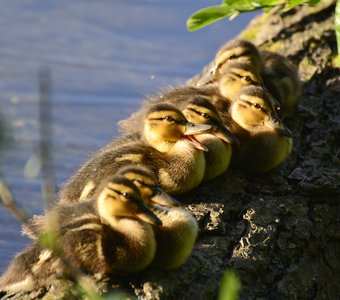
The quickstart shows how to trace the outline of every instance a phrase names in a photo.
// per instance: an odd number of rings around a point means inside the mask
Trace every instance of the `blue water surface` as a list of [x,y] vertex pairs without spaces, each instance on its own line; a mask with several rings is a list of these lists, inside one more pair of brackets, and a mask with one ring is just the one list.
[[[146,96],[163,88],[180,84],[201,70],[213,57],[220,46],[237,35],[255,14],[248,14],[237,17],[233,22],[222,21],[193,33],[187,32],[185,24],[187,19],[194,11],[210,5],[219,4],[219,0],[128,0],[81,0],[2,0],[0,12],[0,109],[5,119],[11,141],[0,153],[0,173],[11,189],[17,203],[31,214],[40,214],[45,210],[41,192],[41,176],[31,179],[25,178],[23,172],[26,162],[36,150],[39,137],[39,94],[37,74],[40,67],[50,68],[53,85],[52,99],[53,103],[53,148],[56,182],[59,187],[96,149],[118,135],[116,123],[137,109]],[[4,271],[12,257],[29,243],[28,239],[20,235],[20,224],[0,205],[0,272]]]

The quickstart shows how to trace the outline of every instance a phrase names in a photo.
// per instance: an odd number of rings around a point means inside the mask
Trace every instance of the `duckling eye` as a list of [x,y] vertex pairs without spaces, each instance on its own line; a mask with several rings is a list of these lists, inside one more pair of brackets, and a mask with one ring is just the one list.
[[278,119],[275,118],[273,119],[274,123],[278,125],[280,122]]
[[175,121],[173,117],[169,116],[166,116],[164,119],[169,122],[171,122]]
[[244,76],[243,79],[248,82],[251,83],[252,81],[250,77],[248,76]]
[[131,200],[132,198],[130,194],[128,193],[124,192],[122,193],[123,197],[124,197],[128,200]]
[[253,106],[257,109],[261,109],[261,105],[257,103],[253,104]]
[[210,116],[206,113],[202,113],[201,116],[206,119],[210,119]]

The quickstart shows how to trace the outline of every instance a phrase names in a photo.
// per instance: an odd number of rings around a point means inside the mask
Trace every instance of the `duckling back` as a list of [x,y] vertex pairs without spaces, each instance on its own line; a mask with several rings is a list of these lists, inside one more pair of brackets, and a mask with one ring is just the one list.
[[280,104],[280,108],[277,112],[281,118],[292,116],[296,111],[298,105],[302,94],[302,86],[298,74],[297,68],[286,58],[280,54],[268,51],[262,51],[261,54],[263,58],[264,67],[261,73],[266,87],[269,91]]
[[29,291],[43,286],[49,283],[52,277],[62,276],[63,270],[59,260],[52,256],[52,252],[43,248],[36,242],[29,246],[28,248],[17,254],[11,262],[6,271],[0,278],[0,291],[4,292],[15,293],[23,291]]
[[63,184],[59,193],[59,201],[62,203],[66,203],[75,202],[93,197],[102,180],[111,175],[115,175],[120,168],[130,163],[140,163],[144,159],[142,154],[145,150],[145,146],[141,139],[140,135],[136,133],[132,135],[126,136],[112,141],[91,156],[89,160],[85,162],[67,182]]

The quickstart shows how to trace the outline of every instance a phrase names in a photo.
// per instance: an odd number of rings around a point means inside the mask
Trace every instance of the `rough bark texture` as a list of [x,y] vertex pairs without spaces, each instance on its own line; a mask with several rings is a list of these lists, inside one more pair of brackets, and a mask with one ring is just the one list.
[[[192,255],[181,269],[169,272],[149,270],[128,279],[115,279],[109,284],[101,282],[102,286],[118,286],[128,293],[144,299],[213,299],[217,297],[220,281],[225,269],[234,268],[242,281],[241,299],[338,299],[340,292],[340,233],[339,229],[340,195],[340,165],[339,160],[340,138],[340,72],[335,66],[336,44],[334,29],[335,1],[322,1],[321,5],[314,7],[301,7],[285,13],[258,16],[240,37],[249,39],[264,49],[276,51],[286,56],[299,66],[300,77],[304,82],[304,94],[296,117],[286,121],[294,136],[294,148],[291,156],[281,167],[260,176],[253,176],[237,170],[230,170],[222,176],[179,198],[186,203],[199,222],[201,232]],[[31,299],[35,297],[42,299],[72,299],[75,292],[68,283],[58,282],[46,289],[26,295],[15,295],[12,299]]]

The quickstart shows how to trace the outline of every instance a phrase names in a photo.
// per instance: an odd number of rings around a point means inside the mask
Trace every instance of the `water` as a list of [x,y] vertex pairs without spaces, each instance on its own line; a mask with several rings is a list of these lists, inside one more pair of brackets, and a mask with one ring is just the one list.
[[[233,38],[247,25],[253,14],[240,16],[231,23],[222,21],[194,33],[189,33],[185,26],[186,18],[196,10],[214,4],[211,0],[156,0],[152,1],[140,0],[63,1],[59,0],[2,0],[0,18],[0,110],[5,115],[12,141],[1,153],[0,173],[10,186],[18,204],[32,214],[40,214],[44,209],[40,188],[41,178],[30,179],[24,178],[23,171],[25,163],[35,150],[38,142],[38,92],[37,73],[40,66],[49,67],[53,82],[53,144],[56,181],[59,186],[67,179],[90,154],[118,134],[115,123],[137,109],[145,96],[162,88],[179,84],[199,72],[212,58],[219,47],[225,42]],[[21,236],[19,223],[0,206],[0,272],[4,271],[12,257],[29,243],[28,239]]]

